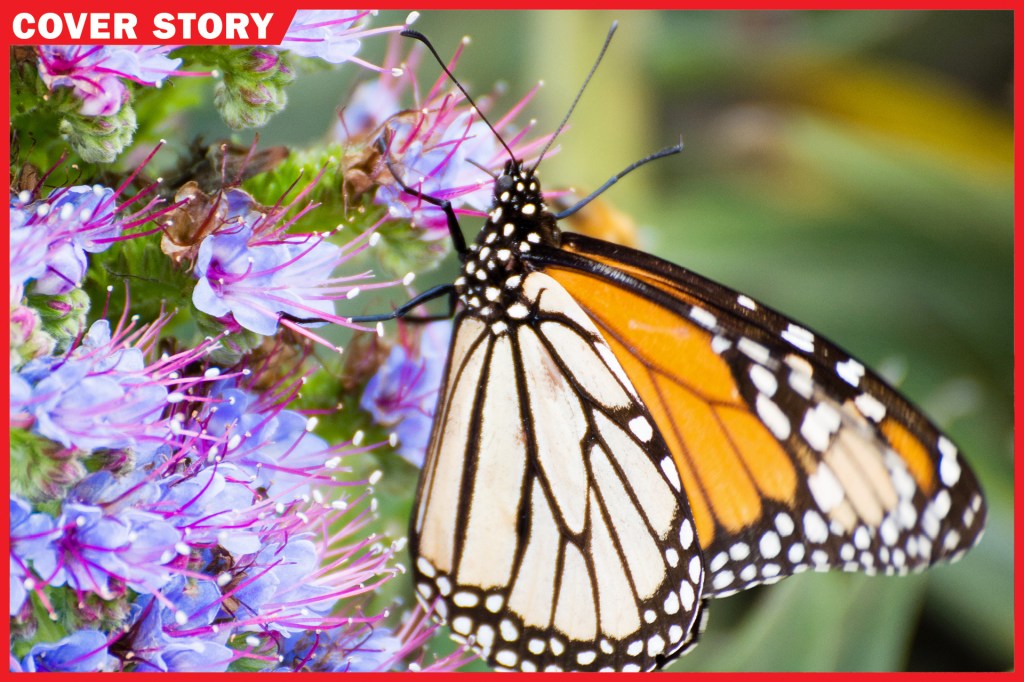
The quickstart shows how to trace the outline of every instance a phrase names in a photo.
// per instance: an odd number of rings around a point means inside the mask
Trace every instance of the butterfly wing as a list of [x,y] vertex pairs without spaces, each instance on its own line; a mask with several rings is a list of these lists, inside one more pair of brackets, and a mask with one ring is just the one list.
[[538,250],[531,259],[563,286],[599,328],[666,441],[680,474],[706,562],[705,596],[722,596],[811,568],[896,573],[922,569],[939,560],[957,558],[980,539],[986,511],[977,480],[952,443],[914,407],[855,359],[814,333],[744,295],[642,252],[566,233],[561,249]]
[[559,284],[540,272],[523,279],[520,302],[506,322],[487,322],[465,311],[459,316],[411,524],[410,539],[418,597],[450,623],[454,636],[469,641],[491,665],[518,670],[575,669],[653,669],[695,642],[704,582],[702,557],[671,452],[609,347],[592,322]]

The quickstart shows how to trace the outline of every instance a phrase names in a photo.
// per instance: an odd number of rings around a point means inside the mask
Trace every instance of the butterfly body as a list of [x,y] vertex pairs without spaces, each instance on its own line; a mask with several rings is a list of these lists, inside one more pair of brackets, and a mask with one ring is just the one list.
[[[455,289],[464,307],[458,316],[443,401],[439,412],[410,535],[418,594],[427,604],[440,595],[440,609],[458,639],[471,640],[496,666],[524,670],[593,669],[651,669],[694,641],[703,577],[700,561],[682,562],[697,549],[689,513],[665,443],[651,427],[651,419],[598,331],[564,290],[528,260],[530,252],[558,248],[561,238],[553,215],[545,209],[536,177],[511,164],[496,182],[491,216],[467,254]],[[620,520],[621,512],[595,492],[605,486],[622,504],[643,506],[638,496],[650,496],[663,506],[656,518]],[[568,364],[598,362],[615,373],[597,383],[572,385],[561,371]],[[622,477],[624,468],[643,468],[646,480],[630,489]],[[553,333],[573,345],[572,353],[550,347],[543,339]],[[621,567],[636,562],[639,579],[626,579]],[[454,523],[456,541],[450,544],[448,525]],[[566,419],[545,424],[545,417],[556,415]]]
[[492,211],[476,241],[466,249],[454,290],[461,304],[410,529],[417,596],[494,667],[516,670],[646,670],[659,667],[697,643],[709,600],[810,569],[902,573],[960,556],[981,537],[985,509],[976,481],[950,441],[891,388],[841,349],[755,300],[639,251],[560,231],[533,172],[511,161],[495,183]]
[[[681,150],[681,144],[660,151],[625,169],[588,198],[557,215],[547,211],[537,176],[502,143],[511,158],[494,184],[492,208],[482,231],[468,247],[451,203],[402,184],[404,191],[442,209],[463,268],[454,283],[433,288],[395,311],[394,318],[443,293],[460,304],[410,525],[409,540],[417,598],[492,666],[508,670],[652,670],[691,648],[704,628],[709,600],[808,570],[901,574],[960,558],[983,534],[986,510],[978,482],[952,441],[894,389],[839,347],[753,298],[643,252],[560,230],[557,224],[634,168]],[[427,44],[449,76],[443,61],[422,34],[403,32]]]

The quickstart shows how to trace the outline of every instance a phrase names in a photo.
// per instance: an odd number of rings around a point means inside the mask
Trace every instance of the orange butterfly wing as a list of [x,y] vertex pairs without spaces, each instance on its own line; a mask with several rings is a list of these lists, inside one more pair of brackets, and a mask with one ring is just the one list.
[[722,596],[810,568],[895,573],[924,568],[941,559],[954,559],[976,543],[984,526],[985,506],[976,479],[951,442],[894,390],[839,348],[752,299],[642,252],[566,233],[560,251],[536,257],[547,274],[564,286],[599,328],[654,419],[679,469],[709,573],[705,596]]

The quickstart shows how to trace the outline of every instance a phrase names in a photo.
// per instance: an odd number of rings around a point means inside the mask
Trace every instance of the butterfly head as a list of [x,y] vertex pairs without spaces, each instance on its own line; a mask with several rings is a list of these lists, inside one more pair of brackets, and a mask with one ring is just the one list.
[[461,301],[478,315],[487,319],[501,317],[516,298],[519,284],[530,267],[527,262],[528,254],[543,246],[558,248],[561,241],[555,218],[546,208],[539,181],[533,169],[525,167],[520,161],[508,161],[501,175],[495,180],[492,207],[486,223],[464,259],[461,276],[456,279],[455,285]]
[[527,168],[519,161],[507,161],[501,175],[495,180],[493,195],[493,209],[500,208],[506,220],[512,220],[518,217],[529,221],[538,216],[545,210],[540,186],[534,169]]

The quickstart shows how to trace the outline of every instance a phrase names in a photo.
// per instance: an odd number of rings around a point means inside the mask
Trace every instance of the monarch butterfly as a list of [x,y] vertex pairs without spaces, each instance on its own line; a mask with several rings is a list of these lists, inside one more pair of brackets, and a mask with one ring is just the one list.
[[[555,215],[546,208],[536,172],[505,147],[511,157],[494,183],[492,210],[474,243],[467,244],[450,203],[422,194],[391,171],[403,191],[442,208],[463,269],[454,283],[431,289],[390,314],[356,318],[365,321],[402,317],[427,300],[447,295],[456,322],[410,528],[416,596],[492,666],[513,670],[647,670],[659,667],[697,644],[710,600],[809,569],[904,573],[960,557],[982,537],[986,511],[979,483],[951,440],[877,375],[829,341],[751,298],[651,255],[559,229],[557,222],[590,200]],[[659,152],[616,175],[593,196],[642,163],[679,151],[678,145]],[[447,73],[444,63],[422,33],[402,32],[426,44]]]

